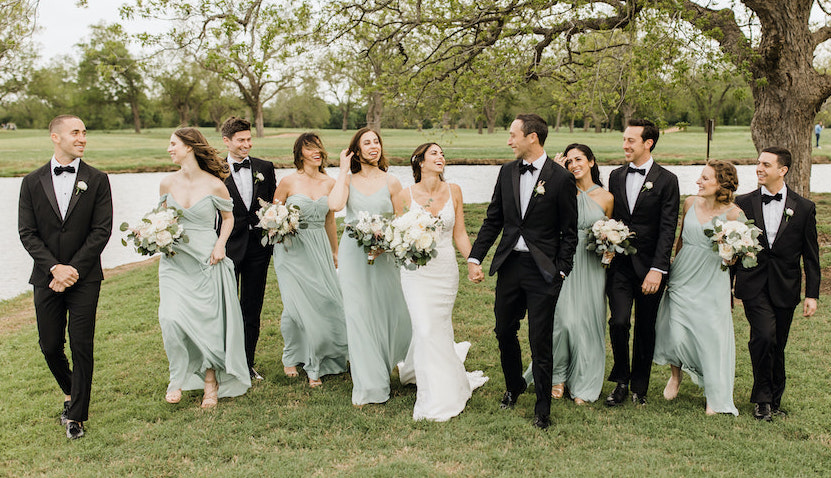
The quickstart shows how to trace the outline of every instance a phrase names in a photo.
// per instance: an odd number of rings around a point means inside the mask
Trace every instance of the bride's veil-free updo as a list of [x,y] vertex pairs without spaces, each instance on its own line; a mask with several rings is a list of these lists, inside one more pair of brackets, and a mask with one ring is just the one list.
[[736,168],[733,164],[725,161],[717,160],[709,160],[706,165],[711,167],[715,172],[715,178],[719,186],[715,196],[716,203],[728,204],[732,202],[734,194],[738,186],[738,177]]
[[[419,145],[413,152],[410,159],[414,180],[415,184],[421,182],[421,166],[425,159],[425,155],[427,151],[431,146],[436,145],[441,149],[441,146],[437,143],[430,142]],[[439,175],[440,181],[444,181],[443,173]]]
[[228,163],[220,157],[217,150],[210,145],[205,137],[198,129],[190,127],[185,127],[176,130],[174,133],[185,145],[191,148],[199,166],[203,170],[223,180],[230,174]]

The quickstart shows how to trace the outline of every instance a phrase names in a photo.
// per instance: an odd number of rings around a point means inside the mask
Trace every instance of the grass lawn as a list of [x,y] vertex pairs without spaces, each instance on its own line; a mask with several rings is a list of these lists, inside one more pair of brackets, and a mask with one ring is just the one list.
[[[0,382],[1,441],[0,474],[11,476],[514,476],[827,476],[831,449],[831,403],[828,392],[831,375],[827,357],[831,354],[831,312],[828,305],[828,285],[824,286],[818,315],[809,319],[795,317],[788,346],[788,387],[783,404],[791,416],[762,424],[753,419],[749,398],[752,376],[747,349],[748,329],[741,307],[734,309],[737,364],[734,396],[741,415],[705,417],[703,394],[686,377],[676,401],[667,403],[660,395],[670,371],[665,366],[653,369],[649,405],[639,410],[630,404],[610,410],[601,403],[612,384],[606,384],[600,401],[580,408],[562,399],[552,405],[553,426],[545,433],[532,428],[534,395],[523,394],[515,411],[500,411],[497,405],[505,388],[492,329],[493,277],[478,285],[466,281],[466,266],[459,260],[462,278],[454,316],[455,338],[473,342],[466,365],[469,370],[482,369],[492,380],[475,392],[464,413],[446,423],[413,422],[411,417],[416,391],[399,385],[394,372],[392,397],[387,404],[355,408],[350,404],[351,384],[348,374],[324,378],[324,386],[312,391],[304,379],[289,379],[281,372],[280,294],[272,271],[269,280],[258,354],[258,370],[267,378],[241,397],[221,400],[215,411],[200,410],[201,393],[186,392],[181,403],[173,406],[163,401],[169,372],[157,318],[157,262],[130,267],[104,281],[98,312],[95,380],[86,438],[69,442],[57,421],[63,398],[38,349],[30,294],[0,303],[0,358],[6,378]],[[831,266],[831,194],[817,194],[824,272]],[[484,205],[465,206],[468,231],[474,235],[484,216]],[[527,328],[520,331],[527,361]],[[607,350],[607,371],[612,356]]]
[[[139,136],[127,130],[111,131],[89,131],[88,146],[85,157],[92,165],[107,172],[138,172],[174,170],[165,149],[173,129],[145,129]],[[499,130],[493,135],[480,135],[474,130],[443,131],[439,130],[386,130],[381,131],[386,151],[395,164],[406,164],[414,148],[424,142],[437,142],[442,145],[450,162],[481,161],[500,161],[513,158],[511,151],[507,146],[507,131]],[[53,147],[46,130],[24,130],[10,131],[0,130],[0,177],[21,176],[40,166],[52,155]],[[689,131],[663,134],[655,151],[655,159],[665,164],[702,164],[706,156],[706,135],[701,128],[690,128]],[[620,163],[622,159],[622,135],[618,131],[599,133],[576,131],[570,134],[566,127],[557,132],[551,131],[546,142],[548,152],[552,155],[564,149],[568,143],[580,142],[590,145],[602,163]],[[715,134],[711,149],[711,157],[747,163],[757,158],[748,127],[720,127]],[[253,155],[289,166],[294,139],[303,130],[268,128],[264,138],[254,138]],[[330,154],[330,163],[337,163],[339,151],[346,147],[355,131],[323,130],[320,133]],[[225,149],[219,133],[210,128],[202,128],[210,142],[224,153]],[[827,156],[816,156],[815,161],[828,161]]]

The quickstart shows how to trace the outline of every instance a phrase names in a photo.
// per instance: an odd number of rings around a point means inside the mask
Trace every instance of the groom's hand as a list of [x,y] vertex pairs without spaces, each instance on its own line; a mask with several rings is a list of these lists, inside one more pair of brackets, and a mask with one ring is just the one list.
[[813,298],[805,298],[804,300],[803,317],[812,317],[817,310],[817,300]]
[[657,292],[664,274],[660,272],[655,270],[650,270],[647,274],[642,284],[642,294],[647,295],[653,294]]
[[484,274],[482,268],[480,264],[476,264],[472,262],[468,262],[468,276],[469,280],[475,283],[480,283],[484,278]]
[[69,265],[57,264],[51,271],[55,283],[61,285],[64,289],[73,286],[79,278],[79,275],[77,271],[74,267]]

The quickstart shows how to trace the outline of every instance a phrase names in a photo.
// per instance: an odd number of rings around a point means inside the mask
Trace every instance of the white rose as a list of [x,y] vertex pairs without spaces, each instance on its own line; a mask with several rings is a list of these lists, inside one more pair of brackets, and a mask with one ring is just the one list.
[[172,243],[173,239],[172,235],[166,230],[160,230],[156,235],[156,244],[161,247],[164,247]]
[[728,261],[732,260],[734,254],[734,250],[732,246],[723,242],[722,244],[719,244],[719,255],[723,260]]
[[607,234],[607,240],[613,244],[618,244],[621,242],[622,238],[619,232],[617,231],[609,231]]
[[433,235],[428,232],[423,232],[418,238],[415,244],[418,249],[423,251],[428,249],[432,244],[434,240]]

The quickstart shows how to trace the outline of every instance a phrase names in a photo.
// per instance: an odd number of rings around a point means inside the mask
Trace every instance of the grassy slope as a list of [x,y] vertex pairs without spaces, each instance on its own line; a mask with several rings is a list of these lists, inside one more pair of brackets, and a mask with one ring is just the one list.
[[[788,347],[789,386],[784,404],[792,415],[769,424],[754,421],[748,401],[752,380],[747,348],[748,328],[740,307],[734,311],[737,351],[735,398],[741,416],[705,417],[701,392],[686,378],[676,401],[668,403],[659,397],[669,370],[657,366],[653,372],[649,406],[641,410],[629,405],[613,411],[598,403],[579,408],[567,401],[556,401],[552,409],[554,424],[547,434],[532,429],[533,394],[523,394],[515,411],[503,412],[496,407],[504,389],[492,327],[493,277],[478,286],[462,279],[454,316],[455,338],[473,342],[466,368],[483,370],[492,380],[475,392],[464,414],[444,424],[411,421],[415,389],[402,387],[393,379],[393,397],[386,405],[351,406],[349,375],[325,378],[322,389],[310,390],[301,379],[290,380],[281,373],[280,295],[272,272],[269,282],[257,362],[267,381],[255,385],[244,397],[222,400],[216,411],[204,412],[197,407],[202,394],[189,392],[178,406],[163,402],[167,378],[167,365],[156,315],[158,301],[156,265],[150,264],[105,281],[99,310],[96,340],[96,371],[87,437],[73,443],[65,439],[56,419],[62,398],[37,348],[37,334],[29,311],[31,295],[0,303],[2,317],[26,317],[18,327],[0,327],[0,358],[6,377],[0,384],[1,441],[0,474],[23,476],[68,474],[72,476],[200,476],[491,476],[520,474],[530,476],[660,475],[805,476],[826,474],[831,441],[831,407],[826,390],[831,379],[827,358],[831,352],[831,317],[825,293],[817,317],[795,319]],[[819,195],[821,233],[831,234],[831,195]],[[465,206],[468,231],[474,234],[484,215],[484,205]],[[822,249],[825,269],[831,262],[828,246]]]

